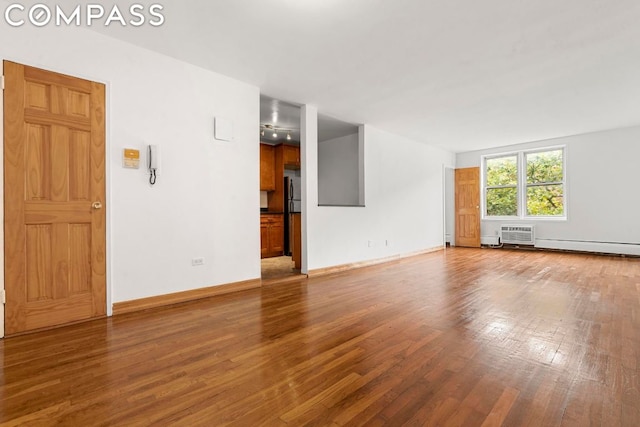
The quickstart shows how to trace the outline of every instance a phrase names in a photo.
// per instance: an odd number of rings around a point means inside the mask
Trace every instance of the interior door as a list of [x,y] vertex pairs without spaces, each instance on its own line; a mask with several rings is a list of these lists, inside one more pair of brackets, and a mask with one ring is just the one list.
[[480,169],[476,167],[470,168],[456,169],[455,174],[455,183],[456,241],[456,246],[471,247],[480,247],[481,243],[480,236]]
[[10,62],[4,61],[5,90],[4,95],[4,158],[6,331],[8,335],[102,316],[106,314],[106,256],[105,185],[105,87],[101,84]]

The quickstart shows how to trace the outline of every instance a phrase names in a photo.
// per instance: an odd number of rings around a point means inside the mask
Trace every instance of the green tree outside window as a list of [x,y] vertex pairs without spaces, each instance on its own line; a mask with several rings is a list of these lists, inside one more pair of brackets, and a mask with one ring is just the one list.
[[[523,152],[485,159],[485,216],[489,216],[520,217],[519,200],[521,193],[524,199],[526,216],[552,217],[564,216],[565,212],[564,203],[564,148],[543,151]],[[519,164],[523,164],[524,170],[522,180],[520,177]]]

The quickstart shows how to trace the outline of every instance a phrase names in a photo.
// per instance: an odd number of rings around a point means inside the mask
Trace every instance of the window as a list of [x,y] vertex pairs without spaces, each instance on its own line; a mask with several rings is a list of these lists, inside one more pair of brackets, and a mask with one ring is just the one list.
[[563,149],[555,149],[557,150],[529,153],[525,153],[527,179],[526,188],[526,210],[527,216],[564,216],[564,174]]
[[565,201],[565,147],[556,147],[541,150],[527,151],[484,157],[484,178],[483,182],[484,196],[484,217],[533,218],[566,218]]
[[518,157],[516,155],[487,159],[486,162],[486,216],[516,216],[518,213],[518,190],[517,186],[518,182],[518,169],[517,164]]

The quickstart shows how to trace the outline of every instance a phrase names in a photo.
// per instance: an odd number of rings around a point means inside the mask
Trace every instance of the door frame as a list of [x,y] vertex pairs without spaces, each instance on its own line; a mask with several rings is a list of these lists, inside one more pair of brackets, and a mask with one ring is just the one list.
[[[111,317],[113,313],[112,306],[112,285],[111,278],[112,274],[111,255],[111,168],[110,154],[111,114],[110,91],[110,82],[104,78],[88,75],[77,70],[71,70],[49,64],[35,63],[27,58],[18,58],[0,57],[0,75],[4,74],[2,62],[6,60],[29,66],[84,79],[104,84],[105,88],[105,192],[106,210],[105,214],[106,228],[105,268],[106,282],[106,317]],[[5,293],[5,270],[4,261],[5,255],[4,250],[5,246],[4,231],[4,131],[4,89],[0,98],[0,206],[3,206],[0,210],[0,250],[0,290],[3,296]],[[0,339],[5,337],[5,305],[0,298]]]
[[[455,222],[455,166],[448,166],[443,163],[442,168],[443,175],[442,179],[443,191],[443,246],[446,250],[447,236],[447,229],[449,225],[452,225],[452,231],[450,237],[450,246],[455,248],[455,236],[456,238]],[[454,205],[452,209],[449,209],[449,197],[451,197]],[[451,188],[448,188],[448,180],[451,176]]]

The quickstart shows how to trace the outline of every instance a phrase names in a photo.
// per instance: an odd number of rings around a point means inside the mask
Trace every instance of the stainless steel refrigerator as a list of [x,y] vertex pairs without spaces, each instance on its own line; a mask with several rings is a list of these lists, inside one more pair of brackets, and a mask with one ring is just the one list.
[[292,244],[291,240],[293,236],[291,231],[292,223],[291,214],[300,213],[301,211],[301,181],[298,170],[295,174],[293,172],[284,177],[284,251],[286,255],[291,256]]

